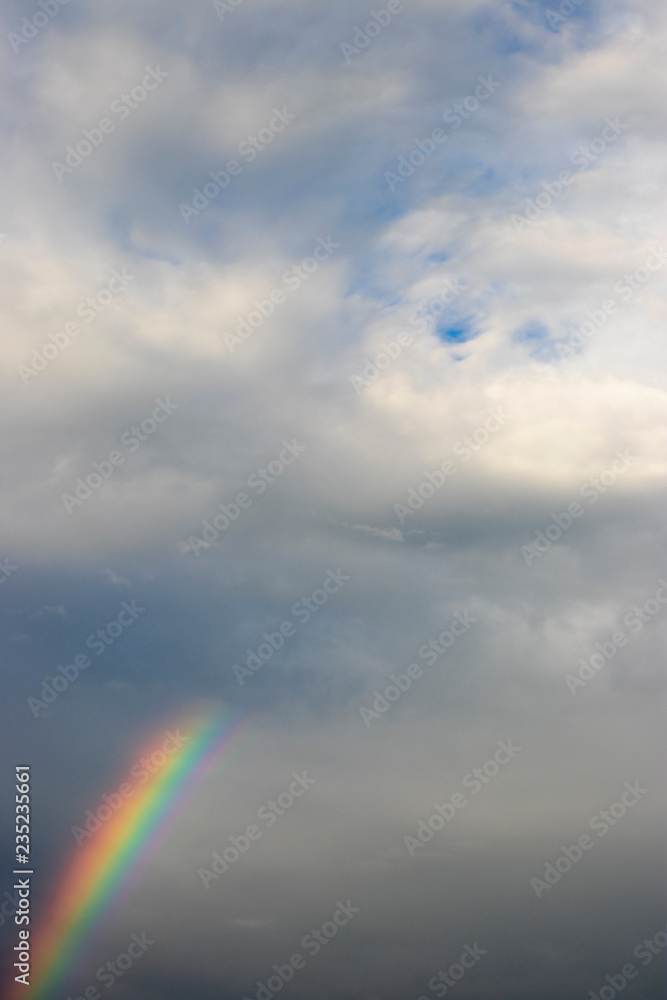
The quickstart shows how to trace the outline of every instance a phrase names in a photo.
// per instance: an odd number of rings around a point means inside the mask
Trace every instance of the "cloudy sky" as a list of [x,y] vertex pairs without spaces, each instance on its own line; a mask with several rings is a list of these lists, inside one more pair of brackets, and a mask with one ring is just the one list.
[[[665,371],[667,11],[662,0],[385,0],[199,2],[7,0],[1,18],[3,181],[0,191],[0,299],[3,313],[1,558],[3,814],[2,954],[12,966],[13,766],[31,764],[34,920],[48,914],[59,873],[76,847],[72,832],[129,774],[149,736],[194,712],[240,719],[241,737],[199,781],[135,884],[71,974],[70,992],[142,1000],[302,1000],[400,1000],[455,995],[461,1000],[559,1000],[616,995],[654,1000],[664,995],[664,649],[667,591],[664,555],[667,406]],[[104,983],[95,972],[126,949],[134,933],[155,941],[119,980]],[[47,705],[44,685],[87,650],[92,665]],[[250,826],[262,834],[215,880],[205,872]],[[290,799],[303,772],[312,783],[278,815],[267,802]],[[112,623],[98,659],[87,638]],[[275,972],[300,955],[286,986]]]

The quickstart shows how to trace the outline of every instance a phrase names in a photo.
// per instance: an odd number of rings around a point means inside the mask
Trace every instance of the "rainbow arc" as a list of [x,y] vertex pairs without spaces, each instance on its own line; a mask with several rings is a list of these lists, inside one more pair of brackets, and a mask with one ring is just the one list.
[[[248,722],[218,716],[192,719],[171,727],[187,733],[186,741],[124,803],[91,838],[75,848],[56,887],[42,924],[31,937],[32,956],[30,986],[19,984],[13,978],[8,996],[14,1000],[60,1000],[60,994],[85,956],[101,925],[153,855],[182,808],[187,795],[208,770],[248,727]],[[149,759],[166,735],[162,729],[159,739],[152,739],[143,753]]]

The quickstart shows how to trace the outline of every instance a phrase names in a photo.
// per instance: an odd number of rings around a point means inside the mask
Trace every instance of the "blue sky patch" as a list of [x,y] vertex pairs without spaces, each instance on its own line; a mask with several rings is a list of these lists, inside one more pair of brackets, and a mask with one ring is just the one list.
[[529,323],[517,330],[513,336],[513,340],[520,343],[531,342],[539,342],[543,341],[549,337],[549,330],[546,325],[538,321],[534,321]]
[[441,340],[448,343],[464,343],[472,339],[475,335],[468,325],[463,323],[459,323],[453,324],[445,322],[441,322],[436,327],[436,333]]

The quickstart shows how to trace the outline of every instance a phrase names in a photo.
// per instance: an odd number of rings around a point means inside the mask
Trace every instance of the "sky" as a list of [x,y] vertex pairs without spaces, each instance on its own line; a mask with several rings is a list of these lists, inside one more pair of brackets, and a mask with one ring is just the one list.
[[[0,190],[0,305],[3,314],[0,563],[3,901],[0,947],[9,978],[19,927],[13,922],[14,767],[31,769],[31,935],[49,924],[60,874],[86,843],[76,831],[126,780],[138,791],[146,742],[195,718],[231,719],[239,731],[204,772],[193,775],[158,844],[53,998],[108,996],[132,1000],[306,1000],[402,1000],[454,995],[460,1000],[659,999],[665,988],[664,691],[667,384],[665,379],[667,10],[661,0],[379,0],[378,4],[305,0],[6,2],[1,17],[3,180]],[[133,934],[150,941],[121,976],[97,974],[126,950]],[[78,656],[90,661],[59,693],[51,685]]]

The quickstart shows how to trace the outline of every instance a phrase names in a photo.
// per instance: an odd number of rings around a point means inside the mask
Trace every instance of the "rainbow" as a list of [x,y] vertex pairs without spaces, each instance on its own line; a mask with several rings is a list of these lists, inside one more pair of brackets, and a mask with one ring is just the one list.
[[[247,727],[247,723],[217,716],[187,720],[171,727],[187,734],[188,740],[169,757],[162,752],[166,760],[145,783],[135,788],[135,793],[106,821],[101,829],[75,849],[56,888],[42,925],[33,937],[30,986],[19,984],[12,979],[9,997],[27,1000],[50,1000],[74,973],[103,918],[152,855],[178,813],[189,790]],[[159,738],[153,738],[141,754],[151,756],[165,739],[165,729],[161,729]]]

